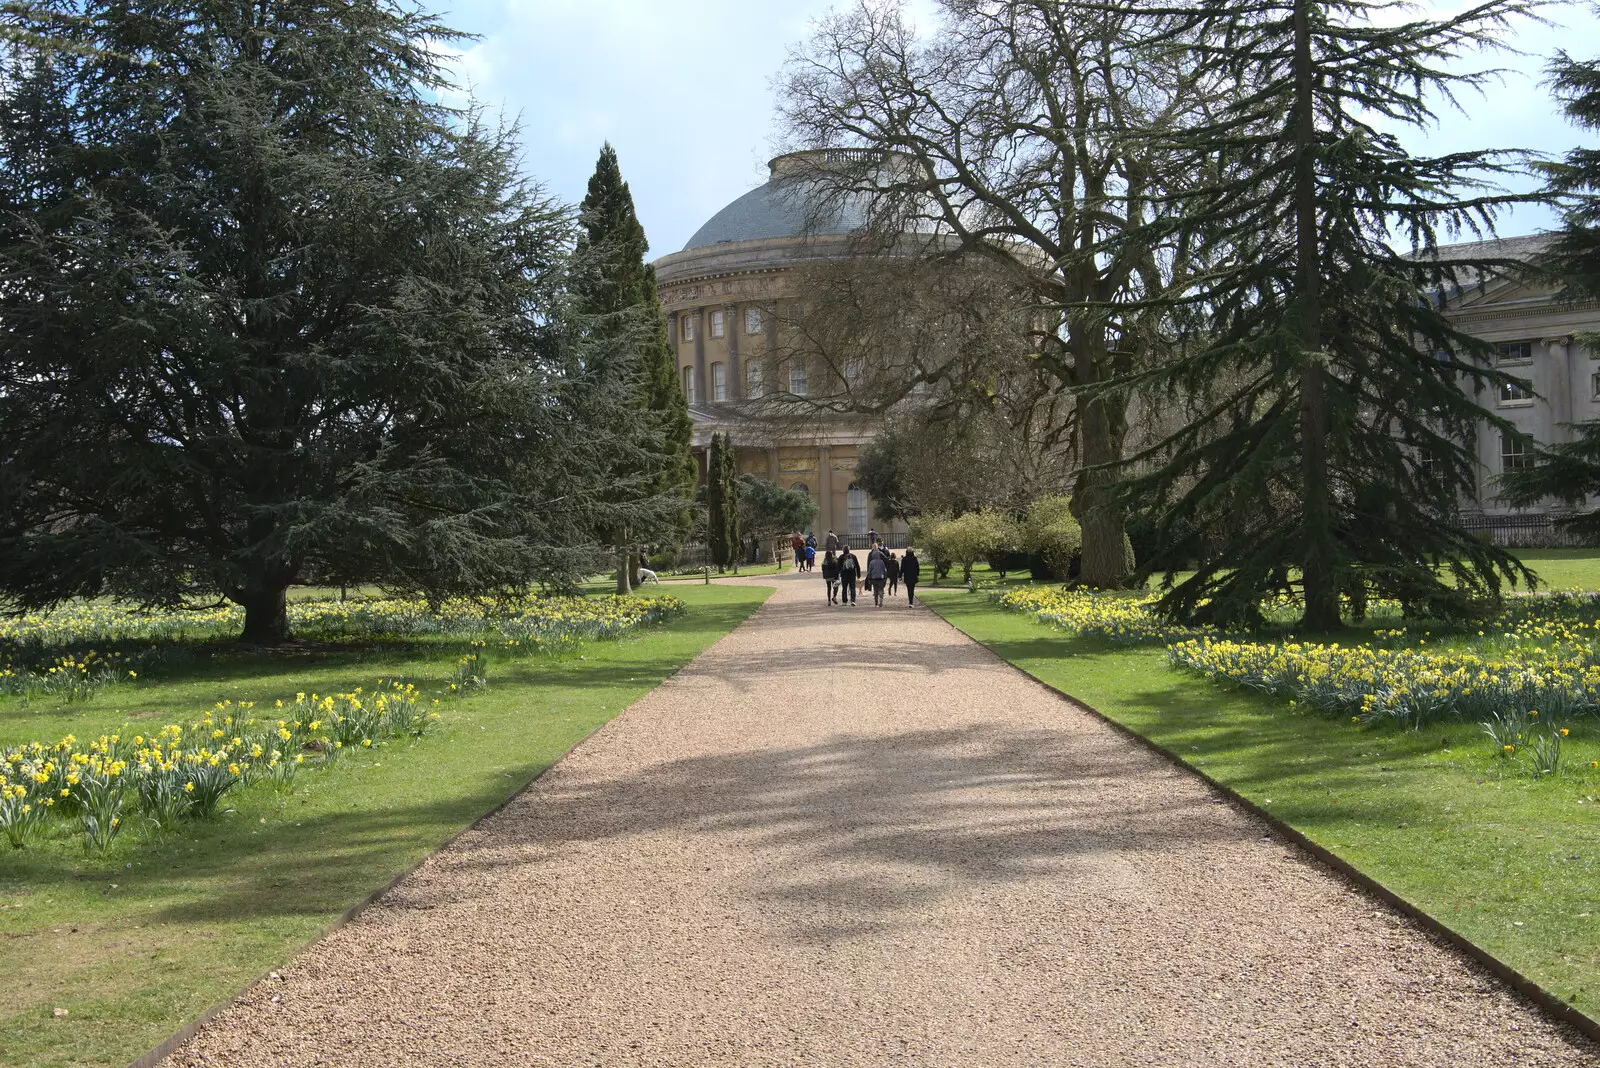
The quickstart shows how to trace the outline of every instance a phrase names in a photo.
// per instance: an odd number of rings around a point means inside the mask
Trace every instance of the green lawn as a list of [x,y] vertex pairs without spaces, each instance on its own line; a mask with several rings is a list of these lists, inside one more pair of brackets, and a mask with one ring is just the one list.
[[[488,690],[443,707],[443,729],[415,743],[394,743],[301,776],[293,793],[282,796],[261,785],[226,797],[234,811],[158,841],[119,841],[106,858],[86,854],[73,839],[0,854],[0,1062],[7,1065],[123,1065],[272,966],[284,961],[349,907],[518,789],[582,739],[749,615],[771,590],[715,584],[672,591],[691,606],[689,615],[620,642],[590,644],[580,660],[493,660]],[[98,733],[136,717],[134,723],[186,722],[220,699],[270,701],[302,690],[328,692],[399,675],[437,688],[449,659],[436,645],[419,650],[222,658],[187,669],[181,677],[106,688],[94,701],[61,713],[0,700],[0,743]]]
[[[1518,970],[1591,1015],[1600,1015],[1600,775],[1587,764],[1600,758],[1600,728],[1577,731],[1566,753],[1566,773],[1538,781],[1507,772],[1473,724],[1436,727],[1413,733],[1362,727],[1289,710],[1284,702],[1228,689],[1170,670],[1160,649],[1133,649],[1079,639],[991,604],[985,596],[956,591],[928,591],[926,602],[955,625],[1038,679],[1073,695],[1246,796]],[[1538,565],[1560,564],[1579,577],[1595,565],[1565,557]]]
[[1517,550],[1517,556],[1535,572],[1544,584],[1554,589],[1600,590],[1600,553],[1593,549],[1553,549],[1533,550]]

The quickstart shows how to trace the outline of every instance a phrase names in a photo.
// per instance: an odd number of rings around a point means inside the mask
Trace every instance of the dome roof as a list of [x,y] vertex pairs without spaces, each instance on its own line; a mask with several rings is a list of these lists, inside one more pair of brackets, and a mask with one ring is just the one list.
[[792,153],[771,159],[769,181],[722,208],[690,238],[683,251],[723,243],[811,235],[849,233],[864,226],[867,219],[865,195],[853,196],[819,210],[815,195],[818,191],[817,172],[832,163],[859,162],[865,155],[862,150],[834,149]]

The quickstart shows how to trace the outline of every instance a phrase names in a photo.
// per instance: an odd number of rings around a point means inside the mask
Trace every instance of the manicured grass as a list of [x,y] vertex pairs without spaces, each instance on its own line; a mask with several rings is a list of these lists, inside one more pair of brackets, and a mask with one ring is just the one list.
[[1544,584],[1553,589],[1600,590],[1600,551],[1593,549],[1528,549],[1516,551],[1516,555],[1536,573]]
[[[442,707],[443,728],[416,743],[397,743],[344,758],[335,768],[302,774],[293,793],[281,795],[262,785],[226,796],[233,813],[186,826],[163,841],[119,841],[104,859],[63,840],[0,854],[0,1058],[5,1065],[122,1065],[271,967],[286,960],[341,913],[518,789],[577,743],[749,615],[771,593],[768,589],[715,584],[673,591],[691,606],[688,616],[619,642],[592,643],[578,659],[493,660],[488,690]],[[0,701],[0,739],[11,741],[88,734],[121,725],[131,713],[152,724],[191,719],[220,699],[271,701],[299,690],[327,692],[399,675],[436,689],[450,661],[435,645],[416,651],[223,658],[168,680],[109,688],[88,704],[60,714]]]
[[1241,793],[1589,1015],[1600,1014],[1600,772],[1587,766],[1600,758],[1600,724],[1578,730],[1564,752],[1564,773],[1534,782],[1495,757],[1475,725],[1461,724],[1409,732],[1363,727],[1290,710],[1285,702],[1224,688],[1171,670],[1160,649],[1117,647],[1076,638],[962,591],[929,591],[925,600],[946,619],[1026,672],[1074,696]]

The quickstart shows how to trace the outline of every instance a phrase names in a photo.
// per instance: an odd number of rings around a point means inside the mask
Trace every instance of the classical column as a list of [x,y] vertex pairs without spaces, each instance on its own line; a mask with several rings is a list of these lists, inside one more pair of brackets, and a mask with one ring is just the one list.
[[1551,420],[1547,441],[1552,444],[1570,440],[1572,433],[1561,425],[1574,422],[1575,394],[1581,383],[1574,382],[1570,360],[1571,337],[1564,336],[1544,339],[1548,352],[1546,380],[1544,384]]
[[834,524],[834,506],[832,482],[832,467],[831,446],[822,443],[819,448],[819,503],[820,507],[817,522],[818,528],[823,531],[837,528]]
[[[786,378],[780,378],[777,356],[778,333],[777,328],[777,305],[775,301],[771,306],[763,306],[763,330],[766,348],[764,372],[764,392],[770,395],[774,392],[788,392],[788,383]],[[784,368],[785,376],[788,368]]]
[[674,359],[676,372],[681,364],[679,353],[679,314],[675,311],[669,311],[666,315],[669,343]]
[[782,485],[778,451],[777,446],[770,446],[767,451],[768,455],[768,468],[770,480],[776,485]]
[[707,404],[711,397],[705,349],[705,336],[708,317],[703,309],[698,308],[689,313],[693,316],[694,328],[694,359],[697,401],[701,404]]
[[743,399],[743,383],[739,350],[739,339],[743,324],[737,321],[738,306],[731,302],[723,305],[725,335],[727,356],[725,369],[727,377],[727,396],[730,401]]

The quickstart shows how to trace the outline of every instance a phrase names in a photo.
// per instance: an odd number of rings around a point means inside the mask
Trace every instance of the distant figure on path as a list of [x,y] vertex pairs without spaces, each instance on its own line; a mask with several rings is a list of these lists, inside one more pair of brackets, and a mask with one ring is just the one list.
[[907,591],[909,604],[915,605],[915,588],[919,578],[920,570],[920,563],[914,551],[908,548],[900,567],[900,573]]
[[821,566],[822,576],[825,582],[827,593],[827,603],[832,605],[837,603],[839,580],[839,563],[833,550],[827,550]]
[[900,573],[900,563],[893,552],[887,552],[887,563],[888,581],[887,590],[888,594],[893,595],[897,592]]
[[872,590],[874,606],[882,607],[887,575],[887,552],[881,549],[874,549],[869,556],[867,566],[867,574],[868,586]]
[[853,606],[856,602],[856,590],[857,580],[860,574],[860,565],[858,560],[847,546],[839,562],[839,569],[840,590],[838,604],[848,603]]
[[815,558],[817,550],[814,544],[809,543],[804,547],[805,570],[809,572],[814,570]]
[[805,542],[806,545],[811,548],[816,548],[818,543],[816,538],[814,532],[808,531],[806,535]]
[[794,562],[797,572],[803,570],[805,542],[804,537],[797,531],[791,536],[790,543],[794,556]]
[[840,544],[838,536],[831,528],[826,534],[825,549],[829,552],[836,552],[840,549]]

